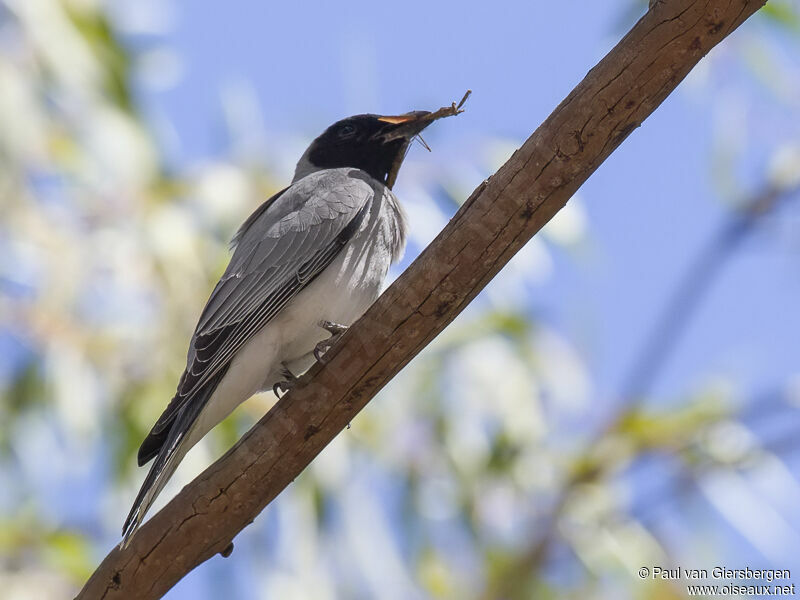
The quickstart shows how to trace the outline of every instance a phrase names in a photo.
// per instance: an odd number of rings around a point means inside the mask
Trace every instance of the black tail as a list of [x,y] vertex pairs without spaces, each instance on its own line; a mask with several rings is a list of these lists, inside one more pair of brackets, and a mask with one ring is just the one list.
[[123,527],[121,548],[127,546],[133,534],[141,523],[145,514],[175,470],[189,448],[184,443],[196,420],[215,390],[220,378],[215,379],[205,386],[175,414],[170,425],[164,429],[155,433],[153,431],[146,437],[139,450],[138,461],[140,466],[152,458],[156,457],[139,491]]

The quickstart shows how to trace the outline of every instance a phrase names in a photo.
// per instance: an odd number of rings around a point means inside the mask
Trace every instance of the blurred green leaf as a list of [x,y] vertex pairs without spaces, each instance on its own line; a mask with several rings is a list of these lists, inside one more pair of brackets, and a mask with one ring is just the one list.
[[18,417],[27,411],[47,404],[46,381],[39,361],[34,360],[19,371],[0,394],[0,453],[6,454],[10,449],[10,432]]
[[114,102],[129,113],[134,113],[134,105],[130,85],[130,70],[131,64],[128,54],[119,42],[106,15],[89,7],[83,6],[79,8],[71,4],[66,4],[66,11],[76,28],[83,36],[98,59],[104,70],[104,80],[106,91]]
[[77,584],[82,584],[94,570],[95,566],[90,544],[83,535],[68,531],[57,531],[45,536],[44,560],[56,569],[66,574]]
[[767,21],[785,28],[795,34],[800,34],[800,12],[796,3],[791,0],[770,0],[758,13]]
[[646,450],[673,450],[683,445],[703,431],[710,425],[730,415],[730,409],[720,402],[712,398],[691,402],[682,406],[672,407],[668,410],[652,411],[639,407],[626,412],[618,421],[613,433],[621,435],[635,443],[637,447]]

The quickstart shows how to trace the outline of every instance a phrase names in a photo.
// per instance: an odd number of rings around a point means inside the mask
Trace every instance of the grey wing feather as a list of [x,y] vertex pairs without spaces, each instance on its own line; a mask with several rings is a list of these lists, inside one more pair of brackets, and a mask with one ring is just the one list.
[[373,188],[359,172],[343,169],[334,169],[311,174],[289,187],[265,210],[241,229],[236,237],[236,249],[229,265],[210,297],[200,319],[189,349],[186,371],[181,379],[177,394],[153,428],[151,435],[163,434],[181,408],[221,370],[226,369],[235,353],[317,274],[329,264],[356,231],[373,197]]
[[[349,177],[336,170],[312,174],[289,188],[276,203],[275,210],[267,211],[242,234],[234,256],[209,300],[200,318],[196,334],[203,335],[240,320],[254,309],[316,252],[330,244],[371,198],[374,191],[364,180]],[[297,196],[305,197],[306,203],[275,220],[275,214],[279,215],[284,205],[296,206]]]

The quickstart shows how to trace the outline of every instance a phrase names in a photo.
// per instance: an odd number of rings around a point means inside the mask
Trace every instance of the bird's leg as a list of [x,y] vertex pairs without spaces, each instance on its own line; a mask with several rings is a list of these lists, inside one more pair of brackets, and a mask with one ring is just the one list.
[[327,331],[331,334],[331,337],[318,343],[313,352],[315,357],[318,362],[323,362],[323,356],[338,340],[341,336],[348,328],[348,326],[326,320],[320,321],[319,326]]
[[274,393],[279,400],[281,396],[279,391],[285,394],[287,392],[297,385],[299,378],[292,373],[285,362],[282,362],[280,372],[284,380],[274,383],[273,390]]

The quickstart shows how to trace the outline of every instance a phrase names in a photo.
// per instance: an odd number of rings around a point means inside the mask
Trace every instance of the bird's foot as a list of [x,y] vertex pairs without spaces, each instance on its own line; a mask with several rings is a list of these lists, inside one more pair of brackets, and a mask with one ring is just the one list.
[[341,335],[343,333],[348,330],[348,326],[327,320],[323,320],[319,322],[319,326],[329,332],[333,336]]
[[348,326],[340,324],[327,320],[319,321],[319,326],[327,331],[331,334],[331,337],[318,343],[313,352],[315,359],[319,362],[324,363],[324,355],[339,339],[343,333],[347,331]]
[[299,378],[292,373],[285,362],[282,362],[280,372],[284,380],[275,383],[273,387],[273,391],[277,398],[280,399],[282,395],[278,392],[286,393],[296,386],[299,380]]

